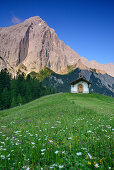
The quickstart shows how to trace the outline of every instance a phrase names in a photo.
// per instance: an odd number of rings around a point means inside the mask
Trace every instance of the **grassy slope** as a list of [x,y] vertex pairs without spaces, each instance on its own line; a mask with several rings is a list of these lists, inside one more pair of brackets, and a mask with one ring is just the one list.
[[82,107],[94,110],[96,112],[105,113],[108,114],[106,113],[111,113],[113,112],[114,114],[114,98],[111,98],[107,96],[96,94],[86,94],[82,95],[78,94],[77,95],[69,94],[69,99],[70,101],[74,101],[74,103]]
[[[11,109],[0,112],[0,141],[5,143],[1,143],[0,151],[0,155],[5,155],[0,158],[0,168],[13,167],[17,169],[28,167],[32,169],[39,169],[43,167],[47,169],[52,166],[56,169],[63,164],[64,168],[81,169],[94,169],[97,162],[100,166],[99,169],[107,169],[112,166],[111,156],[112,144],[112,126],[113,124],[112,119],[114,111],[114,98],[109,97],[96,94],[83,94],[79,95],[77,94],[62,93],[43,97],[25,105],[21,106]],[[79,152],[83,153],[79,157],[75,154]],[[42,152],[41,149],[46,149],[46,151]],[[92,155],[92,160],[91,158],[88,154]],[[58,154],[54,153],[59,150]],[[57,166],[52,165],[57,163]],[[70,137],[72,139],[67,139]]]

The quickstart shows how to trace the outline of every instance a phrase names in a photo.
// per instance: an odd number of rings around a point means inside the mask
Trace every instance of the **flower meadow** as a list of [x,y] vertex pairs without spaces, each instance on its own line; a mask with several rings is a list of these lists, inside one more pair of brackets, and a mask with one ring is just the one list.
[[[112,160],[112,152],[113,140],[112,136],[114,132],[113,122],[114,102],[113,98],[101,96],[99,100],[95,95],[84,95],[80,96],[75,94],[68,94],[61,93],[43,97],[25,105],[6,110],[0,112],[0,169],[6,170],[13,169],[25,170],[48,169],[105,169],[113,169]],[[108,98],[108,104],[107,109],[100,111],[91,108],[83,107],[75,102],[79,98],[80,102],[86,99],[86,101],[92,100],[96,100],[99,104],[98,108],[105,106]],[[96,105],[93,103],[94,107]]]

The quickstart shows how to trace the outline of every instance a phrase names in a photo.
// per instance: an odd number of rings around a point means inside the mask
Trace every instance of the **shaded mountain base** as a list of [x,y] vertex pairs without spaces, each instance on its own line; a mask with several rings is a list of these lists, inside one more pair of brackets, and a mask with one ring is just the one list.
[[86,70],[81,70],[77,68],[78,69],[76,69],[70,73],[65,75],[61,75],[54,73],[53,73],[48,77],[43,80],[43,86],[46,86],[47,84],[53,88],[57,89],[56,90],[56,92],[70,92],[70,83],[78,78],[79,73],[81,72],[81,73],[85,79],[91,82],[92,84],[90,88],[90,93],[98,93],[103,94],[105,95],[114,97],[114,78],[110,76],[107,74],[102,74],[93,72]]

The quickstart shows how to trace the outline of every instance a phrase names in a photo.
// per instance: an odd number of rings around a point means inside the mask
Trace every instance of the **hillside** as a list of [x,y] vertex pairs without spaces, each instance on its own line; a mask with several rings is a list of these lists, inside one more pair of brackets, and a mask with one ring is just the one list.
[[52,168],[59,169],[59,168],[68,169],[110,169],[112,166],[112,133],[114,129],[113,124],[114,102],[114,98],[109,97],[97,94],[81,94],[59,93],[52,95],[46,96],[24,105],[7,110],[0,111],[0,143],[1,141],[0,150],[0,169],[35,169],[48,169]]

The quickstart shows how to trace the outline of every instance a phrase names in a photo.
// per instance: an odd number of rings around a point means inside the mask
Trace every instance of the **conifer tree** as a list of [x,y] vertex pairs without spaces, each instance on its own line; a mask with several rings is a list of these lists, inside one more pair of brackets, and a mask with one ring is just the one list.
[[11,103],[10,107],[14,107],[17,106],[17,102],[15,97],[13,97]]
[[6,86],[9,91],[10,87],[11,76],[8,72],[7,69],[3,69],[2,71],[1,69],[0,76],[0,93],[2,93],[5,87],[6,89]]
[[48,85],[45,87],[43,87],[41,82],[40,82],[36,79],[35,78],[31,78],[30,75],[27,75],[27,77],[25,77],[24,73],[23,73],[19,71],[17,74],[16,78],[11,79],[11,75],[8,73],[7,69],[3,69],[5,70],[1,70],[0,75],[0,110],[5,109],[19,105],[23,104],[30,101],[40,97],[41,96],[53,93],[55,91],[52,91]]
[[18,106],[22,105],[23,101],[21,96],[20,93],[17,97],[17,105],[20,105]]
[[2,100],[2,109],[6,109],[10,107],[10,94],[7,88],[7,86],[3,91],[1,96]]

